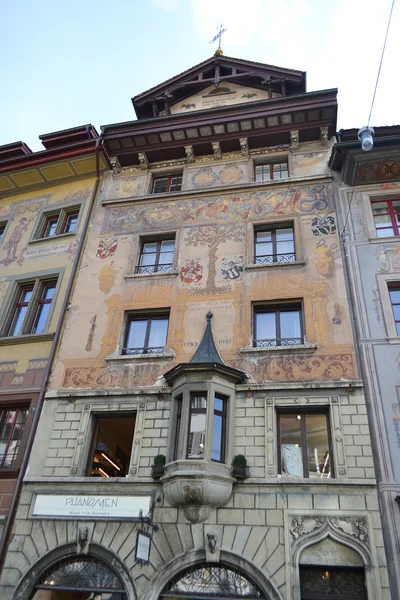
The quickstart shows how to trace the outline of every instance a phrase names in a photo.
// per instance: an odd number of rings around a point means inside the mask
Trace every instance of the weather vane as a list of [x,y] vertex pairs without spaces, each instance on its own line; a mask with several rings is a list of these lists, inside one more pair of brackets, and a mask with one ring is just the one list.
[[209,43],[213,43],[217,40],[219,40],[219,44],[216,53],[221,53],[222,55],[221,40],[222,34],[226,32],[227,30],[227,28],[222,28],[222,23],[219,28],[219,32],[215,35]]

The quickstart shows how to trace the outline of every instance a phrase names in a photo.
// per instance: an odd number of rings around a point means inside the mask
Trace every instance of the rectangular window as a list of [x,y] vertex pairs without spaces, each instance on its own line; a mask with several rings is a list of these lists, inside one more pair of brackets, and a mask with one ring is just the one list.
[[76,229],[78,221],[80,209],[79,205],[67,209],[63,209],[49,213],[45,213],[40,220],[35,234],[34,239],[40,239],[68,233],[73,233]]
[[205,445],[206,441],[206,422],[207,400],[207,393],[195,393],[197,392],[191,394],[190,398],[189,417],[189,434],[187,454],[187,458],[194,459],[204,458]]
[[37,279],[36,280],[18,285],[14,302],[11,316],[6,334],[8,336],[16,336],[30,334],[40,334],[45,332],[48,327],[48,320],[53,299],[57,283],[56,279],[47,280]]
[[217,393],[214,398],[214,408],[212,436],[212,453],[211,457],[213,461],[224,462],[225,460],[225,452],[226,426],[227,404],[227,398]]
[[135,415],[121,415],[95,416],[93,436],[89,457],[87,473],[89,476],[106,478],[113,477],[126,477],[129,473],[129,466],[134,436],[135,424]]
[[181,191],[182,181],[182,174],[173,174],[171,175],[167,175],[154,178],[153,183],[153,194],[161,193],[174,192]]
[[3,238],[6,227],[6,223],[2,222],[0,224],[0,244]]
[[159,272],[165,273],[172,270],[175,246],[175,238],[170,239],[143,241],[140,255],[139,264],[136,268],[135,272],[141,274],[149,274]]
[[371,202],[375,224],[377,237],[388,237],[399,236],[400,220],[400,199],[394,199],[392,200],[375,200]]
[[4,468],[11,469],[16,466],[15,464],[20,448],[28,413],[28,407],[19,407],[17,408],[7,408],[0,411],[0,468]]
[[282,160],[260,164],[255,165],[255,182],[263,182],[288,178],[289,175],[288,170],[288,164],[287,159]]
[[282,227],[267,228],[255,231],[255,264],[260,264],[283,263],[294,262],[296,258],[294,240],[294,230],[292,226]]
[[332,453],[331,446],[328,413],[299,412],[285,413],[278,413],[278,453],[280,474],[292,477],[326,479],[333,477]]
[[400,285],[391,284],[389,287],[389,293],[395,322],[397,334],[400,336]]
[[294,304],[284,304],[277,306],[256,306],[254,312],[254,337],[253,346],[258,347],[285,346],[292,346],[304,343],[302,323],[302,311],[300,303]]
[[182,404],[183,399],[183,395],[179,395],[179,396],[175,398],[176,404],[176,423],[175,432],[174,455],[174,460],[177,460],[179,457],[179,439],[181,427]]
[[123,354],[129,355],[142,354],[158,354],[163,353],[167,337],[169,318],[169,313],[161,313],[163,314],[145,315],[130,315],[128,323],[125,345],[123,349]]

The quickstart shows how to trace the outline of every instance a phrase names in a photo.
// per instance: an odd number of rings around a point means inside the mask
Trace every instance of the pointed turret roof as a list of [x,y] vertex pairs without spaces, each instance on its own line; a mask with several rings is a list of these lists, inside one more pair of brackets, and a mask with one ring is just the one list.
[[198,348],[196,352],[190,361],[191,364],[196,363],[215,363],[224,364],[224,363],[216,347],[212,332],[211,322],[213,315],[211,312],[208,312],[206,316],[207,322],[203,337]]

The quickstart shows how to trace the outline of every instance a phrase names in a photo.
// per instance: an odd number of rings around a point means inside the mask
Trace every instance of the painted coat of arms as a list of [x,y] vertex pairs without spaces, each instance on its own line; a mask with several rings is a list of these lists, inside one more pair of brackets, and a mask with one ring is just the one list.
[[115,238],[105,238],[100,240],[96,254],[96,257],[99,257],[101,259],[105,259],[109,257],[114,255],[117,249],[118,245],[118,240]]
[[180,272],[180,278],[182,283],[191,284],[197,283],[202,279],[203,273],[203,266],[199,263],[198,259],[187,259],[185,266],[181,267]]

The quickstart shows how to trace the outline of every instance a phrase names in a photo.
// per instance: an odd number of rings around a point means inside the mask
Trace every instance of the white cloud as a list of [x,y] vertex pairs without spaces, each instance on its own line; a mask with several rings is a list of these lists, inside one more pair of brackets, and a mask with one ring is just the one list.
[[170,12],[174,11],[178,8],[180,0],[151,0],[152,4],[158,8],[160,8],[165,11]]

